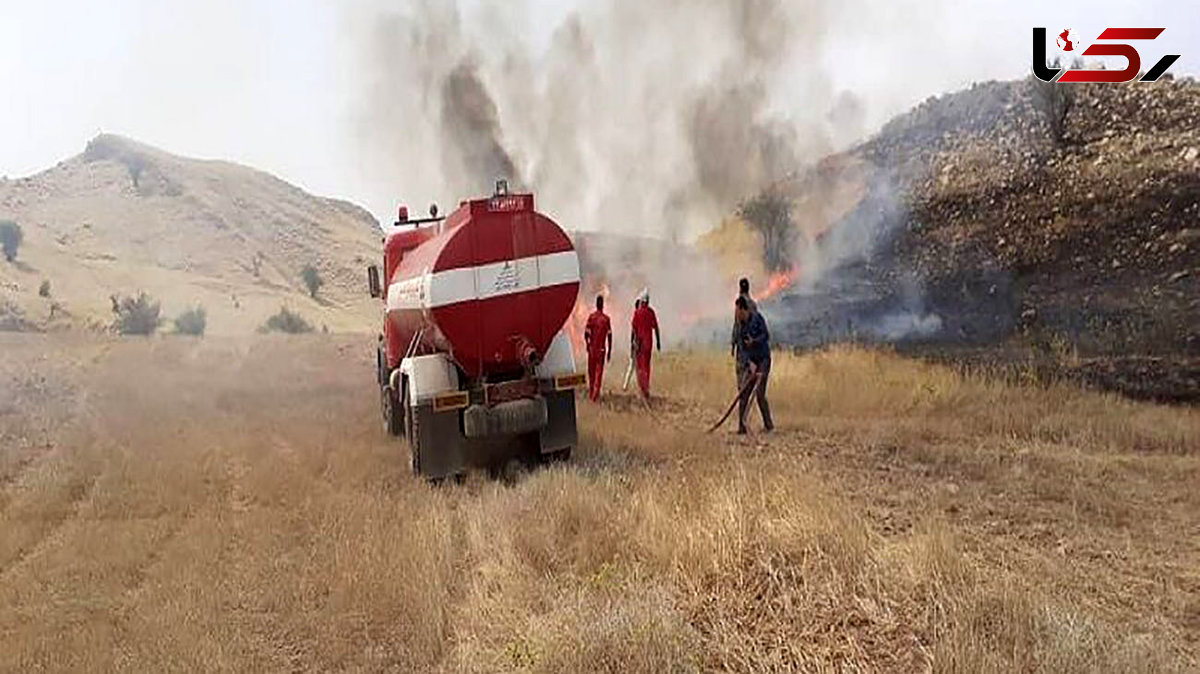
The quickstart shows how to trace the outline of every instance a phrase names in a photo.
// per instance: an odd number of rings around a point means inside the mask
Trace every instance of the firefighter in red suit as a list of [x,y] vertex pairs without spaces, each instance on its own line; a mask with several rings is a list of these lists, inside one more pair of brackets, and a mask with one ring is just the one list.
[[635,310],[632,320],[632,329],[631,342],[635,355],[638,384],[644,398],[650,398],[650,384],[652,341],[656,344],[658,350],[661,351],[661,340],[658,322],[654,310],[650,307],[648,291],[643,290],[640,298],[640,306]]
[[587,349],[589,388],[587,393],[590,400],[597,401],[600,396],[605,359],[611,360],[612,346],[612,339],[610,318],[604,313],[604,296],[597,296],[595,304],[596,309],[587,319],[584,336]]

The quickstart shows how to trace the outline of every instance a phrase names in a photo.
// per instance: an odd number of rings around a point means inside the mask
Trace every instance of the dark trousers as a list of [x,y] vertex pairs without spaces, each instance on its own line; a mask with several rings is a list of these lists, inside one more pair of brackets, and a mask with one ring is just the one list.
[[738,406],[739,424],[739,432],[744,432],[747,412],[747,406],[751,397],[755,397],[765,430],[770,430],[774,427],[770,412],[769,402],[767,396],[767,389],[771,363],[767,361],[760,365],[749,365],[743,370],[744,374],[739,390],[744,387],[754,372],[758,371],[758,380],[754,386],[745,391],[739,398]]

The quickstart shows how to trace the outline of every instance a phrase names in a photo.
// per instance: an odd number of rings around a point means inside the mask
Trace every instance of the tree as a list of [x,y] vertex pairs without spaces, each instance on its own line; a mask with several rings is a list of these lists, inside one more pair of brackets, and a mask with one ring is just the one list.
[[[1074,97],[1072,86],[1064,85],[1053,82],[1046,82],[1033,76],[1029,78],[1031,85],[1031,95],[1034,108],[1045,120],[1052,140],[1057,146],[1061,146],[1065,141],[1066,129],[1066,118],[1073,105]],[[1061,67],[1061,61],[1057,59],[1050,66],[1056,68]],[[1071,67],[1078,67],[1075,63]]]
[[281,332],[291,334],[309,333],[313,331],[313,326],[297,313],[291,311],[285,307],[281,307],[279,313],[269,317],[259,332]]
[[309,292],[311,297],[315,299],[320,288],[325,284],[317,269],[313,265],[309,264],[304,267],[301,273],[302,278]]
[[50,297],[51,293],[51,285],[48,279],[44,279],[40,284],[38,293],[40,297],[46,298]]
[[23,233],[20,227],[16,222],[10,220],[0,221],[0,240],[6,260],[11,263],[16,259],[18,250],[23,240]]
[[129,153],[124,156],[122,160],[126,167],[135,190],[140,190],[140,178],[146,168],[146,160],[143,156],[133,153]]
[[789,270],[792,265],[792,255],[795,239],[795,226],[791,216],[791,202],[782,195],[767,190],[741,204],[738,212],[740,217],[761,236],[763,248],[763,259],[769,273]]
[[161,322],[160,314],[161,308],[160,302],[155,300],[144,292],[139,292],[136,297],[120,297],[114,294],[111,298],[113,312],[116,316],[113,327],[120,335],[151,335],[156,331]]
[[197,336],[203,336],[206,329],[206,311],[203,306],[198,305],[194,308],[186,310],[174,319],[174,324],[176,333],[184,335]]

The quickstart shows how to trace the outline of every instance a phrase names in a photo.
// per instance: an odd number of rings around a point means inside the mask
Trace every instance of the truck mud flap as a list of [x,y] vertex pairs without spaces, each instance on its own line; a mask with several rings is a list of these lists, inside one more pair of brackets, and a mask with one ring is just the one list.
[[468,438],[476,439],[502,435],[515,435],[538,431],[544,428],[549,420],[546,400],[541,396],[530,399],[525,399],[498,404],[490,408],[480,405],[472,405],[463,411],[463,433]]
[[541,453],[546,454],[565,450],[576,446],[578,442],[578,436],[576,422],[576,398],[573,389],[545,394],[549,420],[546,426],[540,430],[540,447]]
[[420,434],[420,474],[430,478],[441,478],[456,475],[465,470],[469,463],[470,453],[468,443],[460,432],[457,413],[449,412],[434,412],[429,402],[412,408],[415,430]]

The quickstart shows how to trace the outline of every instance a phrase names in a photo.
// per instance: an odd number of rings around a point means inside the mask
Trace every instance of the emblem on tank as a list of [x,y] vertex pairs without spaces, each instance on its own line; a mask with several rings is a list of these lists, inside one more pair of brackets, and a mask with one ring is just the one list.
[[504,265],[497,275],[493,285],[493,291],[499,293],[504,291],[515,290],[520,287],[520,269],[510,261],[505,261]]

